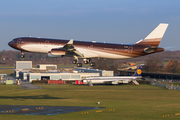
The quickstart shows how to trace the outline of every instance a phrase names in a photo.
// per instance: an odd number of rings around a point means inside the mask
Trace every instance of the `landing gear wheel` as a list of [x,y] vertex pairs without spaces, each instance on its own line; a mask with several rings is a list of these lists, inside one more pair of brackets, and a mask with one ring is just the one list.
[[90,65],[91,67],[95,66],[95,62],[91,62]]
[[90,58],[85,58],[83,59],[84,63],[84,64],[88,64],[92,61],[91,60]]
[[84,64],[88,64],[89,62],[88,61],[84,61]]
[[77,67],[82,67],[82,63],[77,63]]
[[21,58],[24,58],[25,56],[26,55],[21,55]]
[[77,60],[73,60],[72,63],[75,64],[77,63]]
[[24,58],[25,56],[23,51],[21,51],[21,58]]

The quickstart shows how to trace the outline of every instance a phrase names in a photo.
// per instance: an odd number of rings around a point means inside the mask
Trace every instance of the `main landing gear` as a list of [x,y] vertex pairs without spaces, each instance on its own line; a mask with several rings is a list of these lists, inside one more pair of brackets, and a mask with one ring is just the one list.
[[72,63],[77,65],[77,67],[82,67],[82,63],[78,63],[78,59],[76,59],[72,61]]
[[[93,66],[95,66],[95,62],[92,62],[90,58],[85,58],[84,60],[83,58],[83,63],[86,64],[90,64],[91,68]],[[83,64],[82,63],[78,63],[78,58],[76,56],[75,58],[72,62],[72,63],[77,65],[77,67],[82,67]]]

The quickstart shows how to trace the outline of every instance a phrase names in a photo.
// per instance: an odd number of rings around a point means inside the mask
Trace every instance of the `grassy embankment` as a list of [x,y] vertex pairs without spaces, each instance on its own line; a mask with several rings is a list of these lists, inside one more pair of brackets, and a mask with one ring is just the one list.
[[[177,90],[169,90],[159,87],[148,85],[141,85],[137,86],[127,85],[120,85],[116,86],[112,85],[108,86],[92,86],[94,87],[87,86],[65,85],[41,85],[45,89],[35,90],[25,90],[15,85],[8,86],[4,85],[0,85],[0,105],[32,105],[67,106],[79,106],[104,107],[101,113],[95,113],[96,110],[82,111],[85,112],[89,112],[89,114],[85,115],[80,114],[83,112],[78,112],[62,114],[50,116],[36,115],[4,115],[0,114],[0,119],[4,120],[6,119],[10,119],[14,120],[19,119],[24,119],[28,120],[33,119],[33,120],[56,119],[64,119],[68,120],[73,119],[83,119],[90,120],[94,119],[101,120],[115,120],[119,119],[126,120],[145,120],[174,119],[180,119],[180,116],[175,116],[174,113],[180,113],[180,92]],[[108,109],[115,109],[115,111],[109,112]],[[169,117],[163,118],[163,115],[170,115]],[[99,106],[97,102],[102,102]]]
[[14,73],[14,69],[6,69],[4,70],[0,70],[0,74],[5,74],[9,75]]

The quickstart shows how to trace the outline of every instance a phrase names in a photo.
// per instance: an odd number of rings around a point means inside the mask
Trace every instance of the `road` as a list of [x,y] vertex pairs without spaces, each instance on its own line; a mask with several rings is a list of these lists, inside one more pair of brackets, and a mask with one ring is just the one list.
[[11,69],[15,69],[13,68],[0,68],[0,70],[4,70]]

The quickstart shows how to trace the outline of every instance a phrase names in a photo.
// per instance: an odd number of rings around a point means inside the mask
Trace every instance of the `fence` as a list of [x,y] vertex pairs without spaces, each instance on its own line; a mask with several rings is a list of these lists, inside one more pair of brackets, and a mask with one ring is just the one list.
[[167,85],[158,83],[151,82],[151,86],[152,85],[158,86],[170,89],[180,90],[180,87],[175,86],[171,85]]

